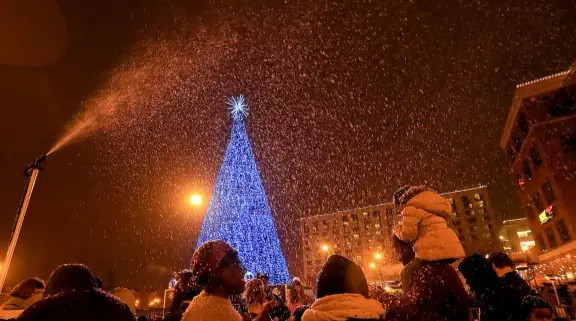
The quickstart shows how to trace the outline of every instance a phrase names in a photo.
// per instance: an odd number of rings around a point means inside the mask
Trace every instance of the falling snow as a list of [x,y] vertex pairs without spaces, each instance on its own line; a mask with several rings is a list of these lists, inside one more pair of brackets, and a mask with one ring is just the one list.
[[[498,210],[505,218],[520,214],[508,171],[498,143],[515,84],[566,69],[575,57],[575,10],[565,10],[570,1],[539,1],[531,6],[463,1],[430,2],[340,1],[285,1],[254,3],[243,1],[207,1],[192,10],[180,2],[165,1],[155,16],[98,91],[86,100],[81,111],[55,148],[65,150],[75,143],[97,151],[99,159],[81,169],[92,177],[97,201],[78,201],[78,213],[104,202],[115,212],[95,217],[89,228],[91,246],[112,237],[124,251],[121,261],[135,266],[139,264],[159,275],[187,265],[197,236],[202,213],[194,212],[182,201],[189,190],[200,190],[209,197],[222,161],[232,121],[227,115],[226,98],[243,92],[250,100],[249,134],[264,185],[292,274],[300,273],[299,228],[297,218],[389,201],[392,191],[406,183],[426,184],[443,192],[488,183]],[[115,220],[115,228],[102,231],[103,220]],[[145,262],[131,251],[145,251]],[[70,166],[79,167],[78,157],[71,157]]]

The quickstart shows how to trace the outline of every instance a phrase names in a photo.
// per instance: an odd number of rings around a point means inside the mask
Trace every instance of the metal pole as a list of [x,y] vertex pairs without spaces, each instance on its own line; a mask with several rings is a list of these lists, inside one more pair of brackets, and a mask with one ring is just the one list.
[[165,289],[164,292],[163,302],[162,313],[162,318],[164,318],[165,314],[166,304],[167,292],[171,289]]
[[4,264],[0,270],[0,292],[1,294],[8,273],[11,262],[19,236],[30,200],[35,183],[39,172],[43,167],[43,163],[47,156],[42,156],[30,164],[25,171],[25,175],[29,177],[29,181],[25,193],[24,197],[21,202],[17,218],[6,255],[5,257]]
[[559,297],[555,283],[555,281],[557,280],[553,279],[552,282],[553,289],[557,303],[557,306],[561,306],[560,298]]

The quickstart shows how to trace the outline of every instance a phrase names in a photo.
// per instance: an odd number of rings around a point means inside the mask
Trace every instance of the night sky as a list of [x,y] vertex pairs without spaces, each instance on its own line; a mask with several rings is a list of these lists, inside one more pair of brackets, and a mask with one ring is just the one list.
[[32,5],[13,0],[0,3],[0,224],[0,248],[3,257],[19,202],[25,186],[24,166],[82,124],[81,134],[50,156],[37,184],[9,274],[8,284],[35,275],[45,278],[59,263],[86,262],[105,281],[140,288],[150,285],[165,286],[171,270],[188,267],[204,209],[193,209],[186,203],[188,194],[200,191],[208,200],[227,144],[231,122],[225,104],[228,96],[244,93],[249,103],[248,131],[292,275],[300,273],[297,218],[390,201],[392,192],[404,183],[425,184],[444,192],[488,183],[495,208],[504,219],[521,215],[513,182],[498,143],[516,84],[568,69],[576,57],[576,3],[572,1],[323,1],[182,1],[39,1]]

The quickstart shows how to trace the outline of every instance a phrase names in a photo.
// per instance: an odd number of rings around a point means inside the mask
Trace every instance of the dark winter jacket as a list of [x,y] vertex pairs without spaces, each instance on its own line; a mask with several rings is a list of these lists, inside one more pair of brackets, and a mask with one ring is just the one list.
[[75,321],[79,320],[88,321],[136,321],[135,317],[128,306],[115,297],[100,290],[91,290],[87,291],[78,291],[64,292],[44,299],[31,306],[23,312],[17,320],[22,321]]
[[507,299],[511,293],[505,289],[499,281],[488,284],[484,287],[473,292],[475,295],[474,306],[480,308],[482,321],[508,321],[512,319],[512,313],[516,308],[511,306],[507,306]]
[[507,292],[503,303],[507,312],[510,321],[522,321],[523,318],[521,313],[519,312],[520,310],[522,299],[530,294],[531,289],[527,282],[523,279],[520,276],[515,270],[506,274],[500,278],[500,282],[503,288],[503,291]]
[[522,297],[529,295],[532,290],[528,284],[515,270],[506,274],[500,278],[501,283],[506,287],[512,290],[517,296]]
[[402,281],[404,293],[390,302],[386,320],[404,321],[408,320],[413,321],[467,321],[469,301],[462,283],[456,271],[447,261],[423,261],[416,259],[406,266],[402,273]]
[[474,294],[474,307],[480,308],[482,321],[499,321],[510,320],[510,310],[506,305],[505,299],[511,294],[503,286],[491,265],[485,257],[477,254],[473,254],[460,262],[459,269],[465,278],[471,290]]

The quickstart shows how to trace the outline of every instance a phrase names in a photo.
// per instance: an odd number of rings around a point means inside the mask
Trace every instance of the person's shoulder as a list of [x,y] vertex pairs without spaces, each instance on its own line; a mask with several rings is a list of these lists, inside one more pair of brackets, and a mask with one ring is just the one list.
[[22,314],[17,319],[23,321],[42,320],[41,316],[46,316],[50,314],[50,311],[54,310],[57,306],[61,305],[62,300],[60,295],[54,295],[56,296],[51,296],[37,302],[33,304],[22,312]]
[[182,317],[181,321],[235,321],[241,321],[242,319],[241,315],[235,311],[230,311],[226,309],[200,309],[193,307],[189,307],[185,312]]
[[134,315],[127,304],[115,296],[107,292],[101,290],[97,290],[90,294],[100,299],[106,306],[108,310],[115,313],[118,315],[127,317],[131,316],[130,320],[134,320]]

